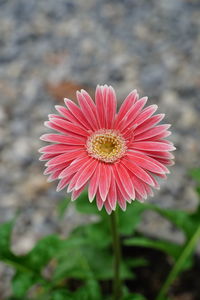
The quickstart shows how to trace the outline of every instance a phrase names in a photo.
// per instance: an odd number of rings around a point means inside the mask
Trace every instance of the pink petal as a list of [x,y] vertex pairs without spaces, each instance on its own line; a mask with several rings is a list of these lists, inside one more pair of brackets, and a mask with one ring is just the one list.
[[129,110],[134,105],[138,98],[138,95],[136,90],[133,90],[126,98],[122,104],[120,108],[117,116],[115,122],[116,125],[123,119],[125,115]]
[[115,179],[116,185],[116,186],[119,190],[121,194],[122,194],[124,199],[129,202],[130,197],[127,192],[122,182],[123,180],[119,175],[118,171],[117,171],[116,167],[113,166],[112,169],[113,174]]
[[94,198],[98,188],[99,183],[100,171],[100,164],[102,163],[99,163],[99,165],[97,165],[96,169],[93,174],[90,180],[88,191],[88,193],[89,201],[92,202]]
[[[58,105],[56,105],[55,108],[66,120],[71,122],[72,123],[78,124],[81,125],[81,124],[85,126],[85,124],[82,124],[68,109],[62,106]],[[50,115],[49,115],[50,118],[54,116]],[[86,128],[88,128],[87,126]]]
[[73,174],[70,174],[70,175],[61,179],[58,184],[56,191],[58,192],[65,188],[69,183],[71,180],[73,176]]
[[104,204],[103,200],[102,199],[98,190],[97,191],[96,197],[96,201],[98,209],[99,210],[101,210]]
[[60,174],[62,170],[58,170],[54,172],[48,177],[47,181],[50,182],[51,182],[58,179],[59,175]]
[[174,161],[165,159],[157,158],[157,159],[161,164],[170,166],[174,165]]
[[40,139],[47,142],[52,142],[65,144],[74,145],[85,145],[85,138],[79,137],[76,138],[68,136],[56,134],[45,134],[41,136]]
[[52,123],[64,129],[69,133],[70,132],[72,132],[78,135],[85,136],[89,136],[88,131],[87,131],[82,127],[78,125],[73,124],[67,121],[58,119],[50,119],[51,123]]
[[59,178],[62,178],[68,176],[69,174],[73,174],[79,170],[80,170],[81,167],[85,166],[85,165],[88,161],[88,156],[82,156],[84,157],[79,157],[71,162],[71,164],[63,170],[64,171],[60,174]]
[[121,188],[120,190],[119,187],[117,187],[117,191],[118,203],[122,210],[125,211],[126,209],[126,200],[121,192]]
[[147,172],[143,169],[137,165],[132,161],[130,159],[124,158],[126,159],[121,159],[121,161],[125,166],[128,169],[136,176],[143,181],[148,184],[154,186],[154,182],[153,181]]
[[140,194],[136,191],[136,199],[141,202],[142,202],[143,204],[144,200]]
[[163,165],[161,164],[156,160],[152,158],[142,154],[135,152],[130,151],[126,156],[133,160],[133,162],[145,169],[146,169],[153,172],[160,173],[169,173],[168,169]]
[[[149,175],[152,179],[154,183],[154,188],[159,190],[160,188],[160,186],[157,181],[154,177],[154,176],[151,175],[150,172],[148,173]],[[155,175],[154,173],[153,175]],[[159,172],[159,174],[160,174],[160,173]]]
[[149,185],[145,185],[145,187],[147,194],[153,197],[154,195],[154,194],[150,186]]
[[99,190],[102,200],[105,201],[110,187],[111,179],[111,169],[109,165],[104,163],[100,163],[99,166],[100,170],[99,185]]
[[[77,171],[74,175],[72,179],[69,184],[67,191],[68,193],[72,191],[73,189],[77,190],[83,186],[86,186],[87,182],[87,179],[79,188],[79,185],[76,189],[77,182],[83,171],[86,171],[84,170],[89,168],[87,167],[91,165],[90,164],[95,160],[92,158],[88,157],[87,161],[83,164],[82,165]],[[91,176],[93,173],[94,172],[91,172]]]
[[44,175],[47,175],[57,170],[62,170],[67,167],[68,163],[66,161],[65,163],[51,166],[47,167],[44,172]]
[[131,199],[134,199],[135,197],[135,193],[133,185],[131,179],[127,170],[122,164],[115,164],[115,167],[118,173],[121,180],[121,182],[123,185],[127,193]]
[[141,197],[146,199],[147,198],[147,194],[144,186],[145,184],[144,182],[132,173],[131,174],[131,179],[133,183],[135,189],[135,193],[136,192],[141,195]]
[[98,164],[98,161],[96,159],[92,159],[88,164],[83,170],[80,175],[75,186],[76,191],[77,190],[80,189],[83,185],[87,184],[86,183],[90,178],[94,172]]
[[106,100],[107,100],[105,109],[106,119],[106,128],[110,128],[109,129],[113,128],[114,121],[115,119],[117,103],[116,96],[114,89],[110,86],[107,91],[107,96]]
[[110,215],[112,211],[112,209],[108,201],[108,200],[104,202],[104,205],[107,213]]
[[48,114],[48,118],[50,119],[51,118],[55,118],[63,120],[66,120],[66,118],[56,114]]
[[149,129],[156,125],[157,124],[164,118],[165,114],[157,114],[159,115],[155,115],[149,118],[138,126],[139,127],[136,127],[135,131],[135,135],[137,135],[144,132]]
[[75,145],[74,146],[70,145],[60,144],[54,144],[46,146],[45,146],[39,149],[39,152],[44,153],[64,153],[68,151],[73,150],[83,149],[83,147]]
[[95,105],[93,100],[90,96],[86,91],[82,89],[81,92],[81,93],[84,97],[87,102],[87,103],[91,108],[93,112],[93,113],[96,117],[96,105]]
[[137,116],[136,120],[135,118],[135,122],[138,126],[139,125],[141,124],[152,116],[158,108],[158,106],[156,105],[151,105],[147,107]]
[[127,113],[124,117],[126,120],[126,122],[124,126],[119,126],[119,128],[122,132],[123,131],[128,128],[128,127],[134,125],[132,124],[133,122],[140,113],[142,109],[146,103],[148,99],[149,98],[145,97],[137,101],[134,105]]
[[146,139],[151,138],[161,133],[162,133],[168,129],[171,125],[167,124],[162,124],[164,125],[159,125],[148,130],[143,133],[142,133],[138,135],[136,133],[135,138],[136,142],[137,141]]
[[[150,156],[157,159],[157,158],[166,159],[174,159],[174,155],[172,153],[165,151],[149,151],[145,150],[147,151],[139,151],[146,155]],[[135,151],[137,151],[136,149]]]
[[95,96],[96,105],[97,109],[97,117],[99,124],[100,128],[105,128],[105,120],[104,107],[104,103],[102,91],[100,86],[98,85],[96,89]]
[[[150,138],[144,140],[147,141],[149,140],[154,141],[159,141],[157,140],[163,141],[163,138],[165,138],[169,136],[170,134],[171,136],[171,132],[169,131],[165,131],[161,133]],[[137,140],[137,137],[134,139]]]
[[98,125],[96,117],[96,110],[94,114],[94,112],[91,107],[89,103],[88,103],[83,95],[79,92],[77,92],[77,98],[82,111],[84,114],[84,115],[89,122],[90,123],[90,127],[94,130],[96,130],[98,127]]
[[80,189],[77,190],[73,190],[71,198],[73,202],[74,201],[79,197],[83,190],[84,190],[85,186],[83,185]]
[[65,98],[64,100],[65,104],[69,110],[79,123],[80,123],[85,127],[89,129],[91,128],[90,124],[79,107],[72,101],[69,99]]
[[68,152],[57,156],[53,158],[46,163],[46,166],[55,165],[63,163],[67,161],[73,160],[74,159],[78,157],[85,157],[87,155],[85,150],[79,150],[75,151],[71,150],[73,151],[68,151]]
[[165,142],[157,142],[146,141],[142,142],[134,142],[131,147],[133,149],[145,150],[150,151],[172,151],[176,149],[173,145],[164,143]]
[[69,132],[65,129],[59,126],[58,126],[55,124],[49,121],[45,121],[44,124],[45,126],[49,128],[65,134],[69,134]]
[[113,209],[111,210],[115,210],[117,201],[117,192],[116,187],[115,180],[113,176],[113,173],[111,173],[111,182],[107,198],[108,203],[109,201],[110,207]]
[[56,154],[52,154],[44,153],[46,154],[42,154],[39,159],[41,161],[46,161],[58,155]]

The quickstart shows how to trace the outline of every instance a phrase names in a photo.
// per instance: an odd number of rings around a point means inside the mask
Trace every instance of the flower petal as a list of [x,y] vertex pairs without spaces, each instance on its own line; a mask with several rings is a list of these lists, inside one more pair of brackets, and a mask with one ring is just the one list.
[[153,181],[147,172],[143,169],[134,163],[134,162],[127,158],[123,159],[121,161],[127,169],[129,169],[133,174],[146,183],[150,185],[154,186],[154,182]]
[[79,107],[72,101],[69,99],[65,98],[64,100],[65,104],[71,113],[76,119],[79,123],[80,123],[85,127],[89,129],[91,128],[90,124]]
[[111,179],[111,170],[110,166],[105,164],[106,163],[102,163],[100,164],[99,165],[100,169],[99,186],[99,190],[102,200],[105,201],[110,187]]
[[67,161],[70,161],[77,158],[78,157],[84,157],[86,156],[86,152],[87,151],[83,150],[78,149],[77,151],[68,151],[67,153],[61,154],[53,158],[46,163],[46,166],[55,165],[60,164]]
[[113,176],[113,173],[111,173],[111,182],[107,198],[107,202],[108,200],[110,207],[111,207],[113,211],[114,210],[116,209],[117,197],[117,192],[116,187],[115,180]]
[[117,103],[116,96],[114,89],[110,86],[107,91],[106,105],[105,109],[106,119],[106,128],[110,129],[113,128],[114,121],[115,119]]
[[96,197],[96,201],[98,209],[98,210],[102,210],[102,208],[104,204],[103,200],[102,199],[98,190],[97,191]]
[[70,132],[72,132],[78,135],[84,136],[88,136],[89,135],[88,131],[87,131],[82,127],[76,124],[72,124],[72,123],[67,121],[55,118],[51,119],[50,118],[51,123],[52,123],[64,129],[69,133]]
[[123,126],[119,126],[119,129],[122,131],[126,130],[128,127],[133,126],[133,123],[136,118],[140,113],[142,109],[146,103],[148,99],[149,98],[145,97],[137,101],[134,105],[127,113],[124,117],[126,120],[126,122]]
[[79,157],[72,161],[70,165],[63,170],[59,177],[59,178],[63,178],[69,175],[69,174],[73,174],[79,170],[83,165],[88,162],[88,156],[81,156],[83,157]]
[[83,149],[83,147],[75,145],[58,144],[54,144],[46,146],[45,146],[39,149],[39,152],[42,153],[64,153],[68,151],[74,150]]
[[96,89],[95,96],[96,105],[97,109],[97,117],[100,128],[105,128],[105,122],[104,105],[103,94],[100,86],[98,85]]
[[142,142],[134,142],[131,147],[133,149],[145,150],[150,151],[172,151],[176,149],[172,144],[167,144],[163,142],[157,142],[146,141]]
[[90,180],[88,191],[88,193],[89,201],[92,202],[96,194],[98,187],[99,183],[100,171],[100,163],[99,163],[96,168],[96,169],[93,174]]
[[130,151],[127,156],[135,162],[133,163],[135,163],[143,168],[148,170],[152,172],[164,174],[162,173],[169,173],[169,170],[163,165],[158,162],[154,159],[150,157],[144,155],[136,152]]
[[91,107],[90,105],[83,95],[79,92],[76,93],[79,104],[84,115],[89,122],[90,123],[90,127],[94,130],[98,128],[98,125],[96,117],[96,110],[94,114],[94,112]]
[[117,116],[115,121],[115,125],[116,125],[123,119],[125,115],[131,108],[135,103],[137,101],[138,97],[137,91],[135,90],[133,90],[126,98],[122,104],[120,108]]
[[151,105],[147,107],[137,116],[136,120],[135,118],[135,122],[138,126],[139,125],[143,123],[148,119],[155,113],[158,108],[158,106],[156,105]]
[[85,145],[85,138],[79,137],[77,135],[77,138],[72,137],[63,135],[55,134],[45,134],[41,136],[40,139],[47,142],[59,143],[73,145]]
[[151,128],[157,124],[164,118],[165,114],[158,114],[156,115],[155,115],[149,118],[138,126],[136,127],[135,131],[135,135],[141,134],[142,133]]
[[123,185],[127,193],[131,199],[134,199],[135,197],[135,193],[134,189],[133,184],[130,177],[128,172],[125,167],[121,164],[115,164],[115,167],[118,173],[121,180],[121,182]]
[[56,191],[58,192],[65,188],[69,183],[71,180],[73,176],[73,174],[69,174],[71,175],[65,177],[60,180],[57,186],[57,187]]
[[163,125],[159,125],[155,127],[151,128],[148,130],[138,135],[137,133],[135,136],[135,141],[138,141],[148,139],[153,137],[159,134],[164,132],[168,129],[169,129],[171,125],[167,124],[161,124]]
[[98,161],[96,159],[92,159],[88,164],[82,171],[78,179],[77,180],[75,187],[76,190],[80,189],[82,186],[86,184],[86,183],[90,178],[94,172],[98,164]]

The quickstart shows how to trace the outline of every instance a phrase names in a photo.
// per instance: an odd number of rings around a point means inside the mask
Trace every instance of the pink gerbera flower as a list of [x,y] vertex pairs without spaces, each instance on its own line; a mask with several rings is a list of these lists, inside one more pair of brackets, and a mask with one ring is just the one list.
[[172,164],[173,155],[169,152],[175,149],[172,143],[165,139],[170,133],[168,124],[157,125],[164,118],[164,114],[159,114],[153,115],[157,109],[157,105],[151,105],[145,108],[144,107],[147,101],[147,97],[139,99],[139,97],[136,90],[132,91],[123,102],[118,112],[116,112],[117,104],[115,92],[111,86],[104,85],[96,87],[95,103],[86,91],[77,92],[78,106],[69,99],[64,99],[66,107],[60,106],[54,106],[60,115],[54,114],[49,115],[49,121],[45,122],[46,126],[60,133],[58,134],[45,134],[41,136],[41,140],[53,143],[38,150],[43,153],[40,160],[47,160],[45,174],[50,175],[48,180],[52,181],[56,179],[60,179],[57,189],[59,191],[68,186],[67,192],[72,192],[72,200],[76,199],[87,185],[88,188],[89,201],[93,201],[96,195],[96,201],[98,209],[101,210],[104,205],[109,214],[115,209],[117,202],[124,211],[126,208],[126,203],[136,199],[143,201],[149,195],[153,195],[152,188],[159,188],[157,181],[158,177],[165,178],[169,172],[166,166]]

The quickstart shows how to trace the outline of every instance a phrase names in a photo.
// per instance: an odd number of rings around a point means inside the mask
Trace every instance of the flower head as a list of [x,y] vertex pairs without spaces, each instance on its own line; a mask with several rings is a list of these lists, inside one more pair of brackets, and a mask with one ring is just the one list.
[[45,173],[49,175],[49,181],[60,179],[57,189],[59,191],[68,186],[67,192],[72,192],[72,200],[75,200],[86,186],[88,186],[88,195],[91,203],[96,196],[97,207],[100,211],[104,205],[107,212],[111,213],[116,207],[117,202],[124,211],[126,208],[126,203],[136,199],[143,201],[149,195],[153,194],[152,188],[160,188],[156,178],[166,178],[166,174],[169,172],[166,166],[173,164],[173,155],[169,152],[176,149],[172,143],[165,139],[170,133],[168,124],[157,125],[164,118],[164,114],[159,114],[153,115],[157,109],[157,105],[151,105],[145,108],[144,107],[147,101],[147,97],[139,99],[139,97],[136,90],[132,91],[123,102],[118,112],[116,112],[117,104],[114,88],[106,86],[96,86],[95,103],[86,91],[77,92],[78,106],[69,99],[64,99],[66,107],[60,106],[54,106],[59,114],[49,115],[49,121],[45,122],[46,126],[58,132],[60,134],[45,134],[41,136],[42,140],[53,143],[38,150],[43,153],[39,160],[47,160]]

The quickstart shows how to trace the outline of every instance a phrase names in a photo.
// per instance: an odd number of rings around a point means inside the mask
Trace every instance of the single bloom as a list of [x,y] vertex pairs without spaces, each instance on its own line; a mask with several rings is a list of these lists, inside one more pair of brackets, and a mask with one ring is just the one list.
[[151,105],[144,108],[147,101],[147,96],[140,99],[136,90],[133,90],[126,98],[117,112],[117,102],[114,89],[110,86],[105,85],[103,86],[97,86],[95,96],[95,103],[86,91],[82,90],[77,92],[78,105],[66,98],[64,100],[66,107],[56,105],[55,108],[59,114],[53,114],[49,115],[49,120],[44,124],[49,128],[54,130],[60,134],[53,133],[41,135],[41,140],[52,143],[38,150],[42,153],[40,160],[47,161],[44,174],[49,175],[49,181],[60,179],[56,190],[59,191],[66,187],[68,192],[72,192],[71,196],[72,200],[77,199],[85,187],[88,186],[88,196],[90,203],[96,198],[96,203],[99,210],[104,206],[109,215],[115,209],[118,202],[122,210],[126,210],[127,201],[129,204],[135,199],[142,201],[149,195],[153,195],[152,188],[158,189],[159,185],[157,181],[158,178],[166,178],[166,175],[169,171],[166,166],[172,165],[174,156],[169,152],[176,149],[171,142],[165,139],[172,133],[169,130],[170,124],[159,124],[165,115],[163,114],[154,114],[157,109],[157,105]]

